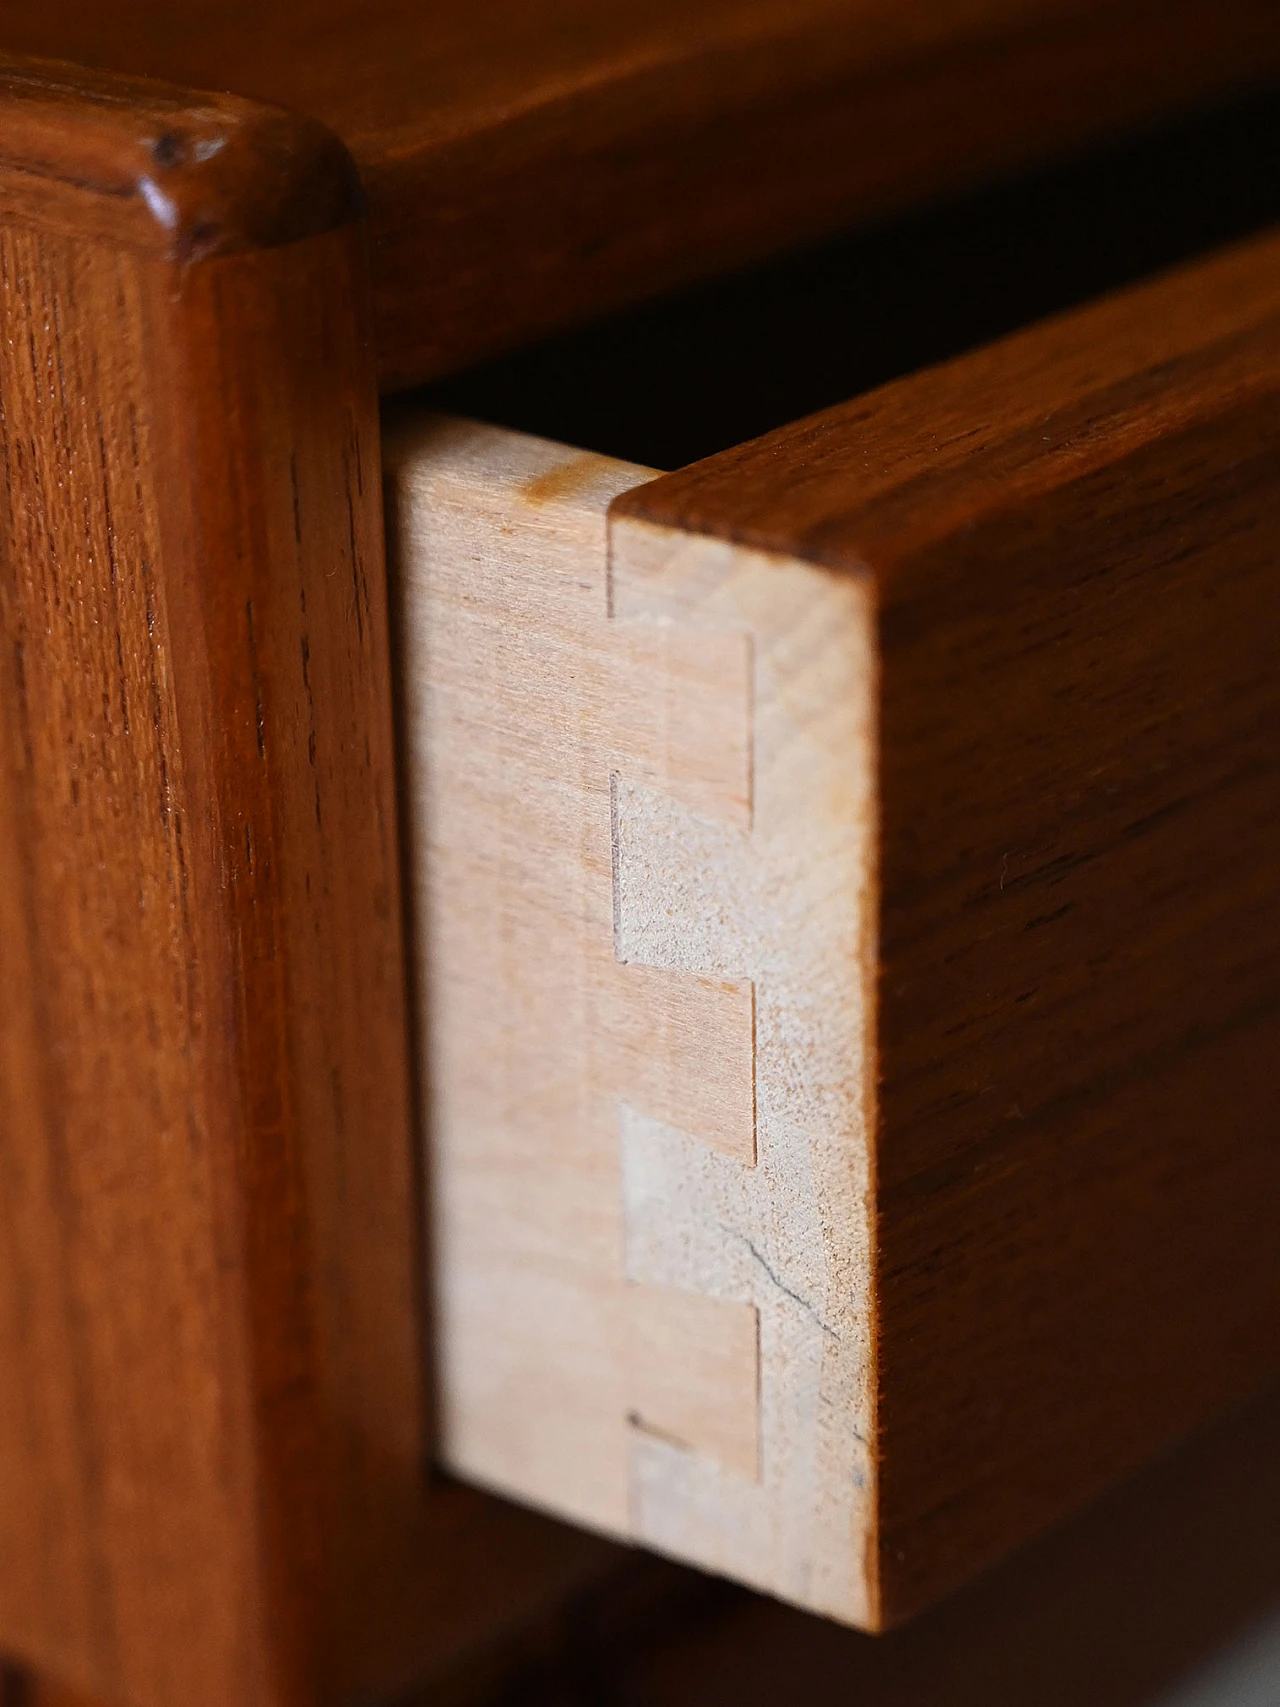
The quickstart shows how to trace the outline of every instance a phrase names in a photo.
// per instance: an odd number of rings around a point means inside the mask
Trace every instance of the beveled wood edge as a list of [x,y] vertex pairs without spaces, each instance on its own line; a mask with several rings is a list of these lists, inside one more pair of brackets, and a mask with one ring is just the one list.
[[1173,396],[1181,385],[1208,386],[1223,409],[1247,389],[1272,383],[1249,358],[1257,339],[1280,324],[1280,227],[1273,226],[856,396],[623,493],[610,505],[610,526],[637,521],[797,558],[832,571],[888,580],[902,552],[952,528],[958,491],[1017,482],[1022,491],[1051,489],[1078,478],[1090,467],[1167,433],[1170,422],[1149,403],[1155,389]]
[[276,246],[334,229],[362,217],[363,197],[356,166],[341,140],[315,119],[230,95],[189,90],[157,80],[99,72],[64,62],[0,53],[0,221],[49,228],[154,252],[185,265],[219,255]]

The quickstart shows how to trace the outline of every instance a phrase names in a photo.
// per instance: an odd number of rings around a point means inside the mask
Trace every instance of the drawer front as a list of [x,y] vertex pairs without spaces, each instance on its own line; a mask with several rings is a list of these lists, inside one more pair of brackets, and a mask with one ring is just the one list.
[[403,423],[390,448],[430,1134],[444,1456],[483,1483],[866,1627],[885,1625],[934,1598],[1259,1381],[1276,1363],[1280,926],[1269,892],[1280,824],[1275,574],[1280,488],[1274,431],[1280,363],[1280,243],[1267,238],[666,477],[500,430],[437,418]]

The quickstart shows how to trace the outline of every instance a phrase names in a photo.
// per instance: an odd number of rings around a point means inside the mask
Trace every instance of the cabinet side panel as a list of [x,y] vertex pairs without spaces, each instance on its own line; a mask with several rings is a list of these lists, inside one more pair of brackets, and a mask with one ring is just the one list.
[[3,869],[0,1136],[5,1235],[0,1244],[0,1644],[71,1685],[136,1706],[310,1703],[342,1679],[367,1567],[413,1517],[421,1471],[423,1425],[376,413],[362,252],[342,149],[315,126],[229,100],[8,63],[0,87],[8,174],[0,257],[6,339],[0,355],[0,865]]
[[130,254],[9,228],[0,248],[8,340],[2,381],[8,486],[3,590],[4,908],[5,1162],[3,1476],[4,1529],[0,1590],[8,1646],[76,1682],[150,1701],[190,1681],[189,1658],[256,1701],[266,1685],[256,1532],[244,1235],[236,1204],[236,1109],[226,970],[206,953],[219,905],[215,875],[202,867],[207,807],[192,795],[182,742],[170,594],[152,478],[155,423],[141,370],[148,267]]

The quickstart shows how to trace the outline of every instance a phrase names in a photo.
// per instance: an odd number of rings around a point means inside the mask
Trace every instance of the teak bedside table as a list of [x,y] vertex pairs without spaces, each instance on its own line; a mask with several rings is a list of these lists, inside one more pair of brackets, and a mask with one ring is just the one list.
[[430,1670],[592,1577],[626,1538],[864,1629],[886,1628],[934,1602],[1280,1371],[1280,911],[1273,892],[1280,817],[1280,238],[1256,234],[1046,319],[1030,303],[980,344],[663,475],[597,445],[462,418],[408,392],[627,306],[1257,85],[1280,71],[1280,16],[1271,4],[978,0],[442,5],[94,6],[23,1],[0,22],[0,434],[6,485],[0,595],[0,1650],[126,1707],[291,1707],[371,1698]]

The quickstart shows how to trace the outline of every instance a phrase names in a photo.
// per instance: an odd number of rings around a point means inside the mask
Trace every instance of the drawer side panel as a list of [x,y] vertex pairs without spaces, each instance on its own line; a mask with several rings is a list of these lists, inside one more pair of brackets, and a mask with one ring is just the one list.
[[398,575],[433,1220],[443,1453],[451,1468],[511,1494],[858,1623],[876,1615],[864,1564],[871,1500],[870,1252],[866,1118],[871,817],[870,624],[864,590],[801,566],[730,551],[706,560],[659,535],[616,541],[611,575],[605,521],[609,501],[646,472],[495,430],[438,420],[408,425],[390,447]]

